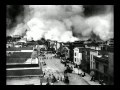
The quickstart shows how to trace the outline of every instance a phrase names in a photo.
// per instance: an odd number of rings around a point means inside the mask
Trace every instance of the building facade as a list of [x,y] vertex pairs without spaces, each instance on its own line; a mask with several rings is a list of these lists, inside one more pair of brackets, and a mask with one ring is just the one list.
[[88,48],[83,48],[82,53],[81,68],[84,72],[90,73],[90,49]]
[[74,48],[74,64],[78,65],[77,66],[81,64],[82,56],[82,52],[80,52],[80,48],[79,47],[75,47],[77,48]]
[[98,81],[102,80],[107,84],[109,76],[108,75],[108,58],[102,57],[100,57],[94,56],[95,64],[95,69],[94,67],[95,75],[96,80],[100,80]]
[[70,49],[67,47],[65,47],[65,58],[68,59],[70,58]]
[[95,69],[94,67],[95,75],[97,80],[102,80],[108,85],[113,85],[114,83],[114,73],[113,75],[114,71],[114,56],[113,51],[109,50],[105,51],[102,51],[100,52],[101,56],[100,57],[98,56],[94,56],[93,58],[95,62]]
[[114,53],[113,52],[109,52],[108,55],[109,63],[108,68],[109,80],[109,84],[113,85],[114,83]]
[[107,45],[113,47],[114,45],[114,39],[111,39],[107,41]]
[[90,50],[90,70],[94,70],[95,68],[95,60],[93,58],[94,56],[98,56],[98,51],[94,50]]

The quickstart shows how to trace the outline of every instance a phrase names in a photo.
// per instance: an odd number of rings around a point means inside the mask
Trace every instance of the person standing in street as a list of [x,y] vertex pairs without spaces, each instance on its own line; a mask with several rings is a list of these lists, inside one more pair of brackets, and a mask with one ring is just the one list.
[[65,78],[65,82],[68,86],[69,82],[69,79],[67,75]]
[[94,71],[91,71],[90,75],[92,76],[90,81],[95,81],[95,76]]
[[57,76],[57,80],[59,83],[59,76]]
[[62,77],[62,80],[60,81],[64,81],[64,75],[60,76]]
[[80,75],[79,65],[78,68],[78,75]]
[[52,83],[56,82],[56,79],[54,75],[52,73]]
[[50,85],[48,76],[47,78],[47,82],[46,85]]
[[43,71],[43,78],[45,75],[45,71]]
[[73,70],[73,69],[72,65],[71,68],[71,74]]
[[49,74],[48,78],[49,76],[49,82],[52,82],[51,74]]
[[47,81],[46,85],[50,85],[49,81],[48,83]]
[[60,81],[62,81],[62,77],[61,75]]
[[85,71],[83,75],[86,76]]

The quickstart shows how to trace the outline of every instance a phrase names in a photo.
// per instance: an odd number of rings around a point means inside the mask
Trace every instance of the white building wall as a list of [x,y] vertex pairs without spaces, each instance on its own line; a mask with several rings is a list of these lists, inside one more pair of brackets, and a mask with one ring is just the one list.
[[90,69],[94,69],[95,67],[95,62],[93,58],[93,56],[98,56],[98,51],[90,51]]
[[74,63],[78,64],[76,63],[78,62],[76,62],[78,57],[77,54],[78,56],[79,50],[78,48],[74,48]]
[[82,64],[81,63],[82,57],[82,53],[78,53],[79,57],[78,55],[77,64],[78,65]]
[[[79,53],[79,48],[75,48],[74,51],[74,63],[78,65],[82,64],[81,63],[82,57],[82,53]],[[76,53],[76,54],[75,55],[75,53]],[[76,59],[76,60],[75,61],[75,59]]]

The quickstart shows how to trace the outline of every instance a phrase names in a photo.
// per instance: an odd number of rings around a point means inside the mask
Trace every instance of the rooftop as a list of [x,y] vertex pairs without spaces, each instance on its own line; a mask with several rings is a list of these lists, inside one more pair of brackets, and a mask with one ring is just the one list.
[[9,58],[7,57],[6,63],[25,63],[27,60],[27,58]]
[[41,76],[39,75],[43,74],[42,69],[38,68],[40,69],[26,69],[12,70],[7,70],[7,74],[6,72],[8,78],[8,76],[11,77],[9,76],[14,77],[12,76],[16,77],[15,76],[21,77],[19,76],[35,76],[36,75]]
[[96,46],[96,47],[100,45],[97,43],[88,43],[85,45],[90,46]]
[[99,60],[97,61],[108,63],[108,57],[102,55],[100,56],[94,56],[95,60]]
[[9,49],[8,47],[6,51],[15,51],[28,50],[33,50],[33,47],[22,47],[22,48],[10,47]]
[[25,44],[29,45],[39,45],[38,42],[34,41],[30,41]]
[[98,54],[104,55],[108,55],[108,51],[102,50],[97,51],[100,53]]
[[30,58],[32,53],[33,52],[12,52],[14,53],[10,53],[9,57],[8,55],[7,58]]

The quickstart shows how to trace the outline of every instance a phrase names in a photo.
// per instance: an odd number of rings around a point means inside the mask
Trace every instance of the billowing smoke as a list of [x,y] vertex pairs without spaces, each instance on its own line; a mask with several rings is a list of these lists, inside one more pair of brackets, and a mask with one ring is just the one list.
[[[22,27],[20,26],[24,25],[23,22],[24,24],[23,20],[24,22],[24,14],[25,16],[24,10],[24,6],[22,5],[7,5],[6,10],[7,11],[6,16],[6,23],[7,35],[13,35],[15,31],[15,34],[18,34],[16,33],[18,29],[19,32],[18,33],[24,32],[23,31],[22,29],[21,31]],[[19,28],[21,28],[20,31],[19,30]]]
[[[49,5],[31,5],[27,6],[27,5],[25,6],[21,6],[24,7],[23,12],[24,12],[23,16],[21,16],[21,12],[18,16],[16,16],[20,18],[17,20],[15,19],[16,22],[13,23],[17,23],[12,26],[12,30],[9,26],[7,29],[8,29],[7,32],[9,34],[21,34],[27,29],[25,28],[29,28],[29,29],[26,34],[28,39],[38,40],[42,38],[43,37],[46,39],[48,39],[60,41],[65,42],[69,41],[72,42],[79,39],[85,39],[90,38],[94,33],[96,37],[92,37],[94,38],[98,37],[103,40],[107,40],[111,38],[113,38],[113,6],[107,5],[98,5],[93,6],[89,5]],[[20,21],[22,17],[23,21]],[[9,19],[8,17],[6,18]],[[11,23],[10,21],[9,24]],[[9,16],[11,15],[7,15]],[[19,23],[20,22],[22,23]]]

